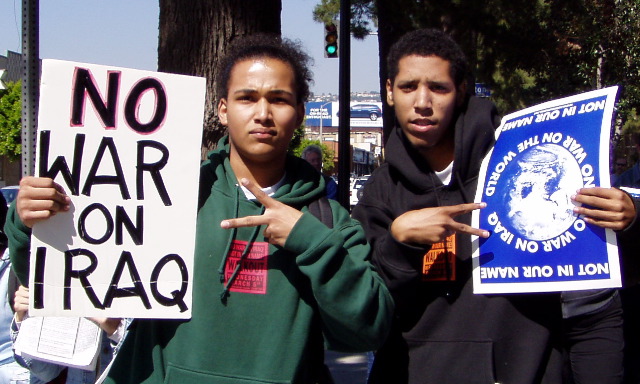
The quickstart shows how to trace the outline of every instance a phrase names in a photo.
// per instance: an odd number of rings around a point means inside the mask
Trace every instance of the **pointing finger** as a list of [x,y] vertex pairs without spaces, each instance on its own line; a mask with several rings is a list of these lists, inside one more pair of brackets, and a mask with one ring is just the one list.
[[240,218],[223,220],[220,224],[221,228],[228,229],[232,228],[249,227],[262,226],[260,225],[268,224],[268,219],[263,216],[248,216]]
[[486,207],[486,203],[482,202],[483,203],[473,203],[461,204],[453,206],[448,207],[450,217],[454,217],[465,214],[477,209],[481,209]]
[[488,231],[472,227],[468,225],[460,223],[456,223],[458,224],[452,227],[457,233],[464,233],[477,236],[483,238],[488,238],[490,234]]

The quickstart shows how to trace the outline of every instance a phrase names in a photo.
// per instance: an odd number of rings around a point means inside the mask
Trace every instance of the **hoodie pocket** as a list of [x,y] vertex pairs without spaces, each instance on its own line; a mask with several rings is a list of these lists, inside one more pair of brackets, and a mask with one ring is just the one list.
[[444,384],[448,383],[455,384],[463,383],[468,384],[494,384],[493,348],[492,341],[440,341],[408,340],[409,356],[409,383],[433,383]]
[[166,375],[164,381],[165,384],[172,384],[176,383],[183,384],[247,384],[254,383],[277,384],[283,384],[291,382],[289,381],[276,381],[261,379],[250,377],[236,376],[212,372],[195,371],[195,370],[180,367],[170,364],[167,368]]

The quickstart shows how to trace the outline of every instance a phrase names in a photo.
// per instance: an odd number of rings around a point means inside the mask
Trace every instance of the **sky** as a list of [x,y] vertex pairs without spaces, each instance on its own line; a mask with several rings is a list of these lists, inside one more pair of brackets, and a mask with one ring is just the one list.
[[[40,57],[148,70],[157,70],[158,18],[158,0],[58,0],[54,1],[40,1]],[[282,34],[286,37],[300,40],[313,59],[314,84],[311,88],[315,94],[330,93],[338,94],[338,59],[323,58],[324,26],[312,20],[312,9],[319,0],[282,0]],[[351,92],[379,91],[378,72],[378,54],[377,35],[367,37],[364,41],[351,39],[352,53]],[[22,0],[1,0],[0,5],[0,54],[5,55],[8,50],[20,52],[22,39],[21,22]]]

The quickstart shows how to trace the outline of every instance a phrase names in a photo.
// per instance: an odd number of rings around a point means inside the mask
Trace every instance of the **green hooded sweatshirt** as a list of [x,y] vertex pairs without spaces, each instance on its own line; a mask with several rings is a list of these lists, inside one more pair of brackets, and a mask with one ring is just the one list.
[[[302,210],[303,214],[292,230],[283,248],[269,244],[263,236],[264,226],[222,230],[219,223],[224,219],[263,214],[264,208],[260,203],[246,198],[229,163],[228,139],[224,138],[201,167],[200,193],[193,278],[192,319],[186,320],[136,319],[132,324],[105,383],[177,383],[181,384],[296,383],[315,383],[323,356],[323,338],[329,348],[342,351],[365,351],[377,349],[386,338],[393,314],[393,301],[386,287],[370,263],[370,249],[361,226],[336,201],[331,201],[333,228],[329,228],[307,210],[308,204],[324,196],[324,179],[306,161],[291,156],[287,158],[285,182],[272,197],[281,202]],[[21,268],[26,268],[25,228],[14,213],[8,227],[12,244],[12,256],[22,258]],[[21,249],[22,255],[13,254]],[[27,270],[21,269],[24,278]]]

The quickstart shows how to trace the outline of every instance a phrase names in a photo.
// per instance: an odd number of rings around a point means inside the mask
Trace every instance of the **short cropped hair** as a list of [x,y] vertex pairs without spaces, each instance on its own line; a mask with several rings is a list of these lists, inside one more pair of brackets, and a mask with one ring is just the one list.
[[312,144],[310,145],[309,145],[303,150],[301,154],[301,158],[306,159],[306,155],[310,153],[314,153],[321,157],[322,159],[322,149],[317,145]]
[[269,58],[280,60],[289,66],[294,73],[296,97],[297,103],[304,103],[308,98],[310,93],[309,88],[312,78],[312,73],[309,68],[311,58],[302,48],[300,43],[276,35],[264,34],[256,34],[239,38],[232,43],[228,50],[226,55],[222,60],[216,78],[216,89],[218,98],[224,98],[228,97],[229,83],[232,69],[239,62],[252,59]]
[[450,63],[450,74],[456,86],[461,85],[466,79],[468,68],[468,63],[466,57],[458,45],[449,35],[442,31],[435,29],[420,29],[405,34],[396,42],[391,47],[387,57],[387,61],[388,77],[392,84],[399,71],[399,61],[406,56],[414,55],[426,57],[431,56],[436,56],[442,58]]

